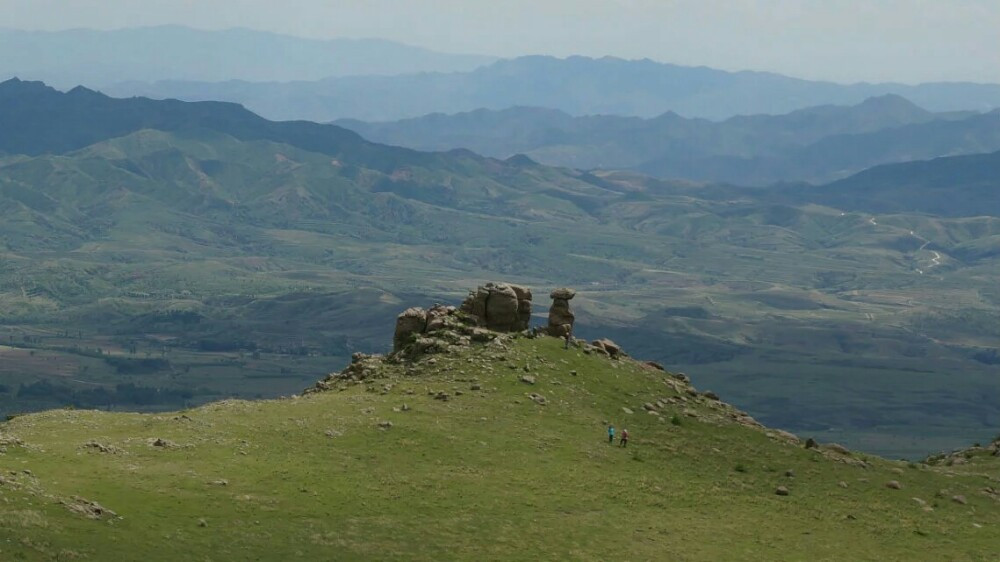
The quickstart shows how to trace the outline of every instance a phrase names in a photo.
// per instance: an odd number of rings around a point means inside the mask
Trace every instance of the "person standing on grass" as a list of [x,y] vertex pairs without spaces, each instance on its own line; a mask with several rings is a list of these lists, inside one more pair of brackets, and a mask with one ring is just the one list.
[[620,443],[621,447],[626,447],[628,442],[629,436],[628,430],[623,428],[623,429],[621,433]]
[[613,444],[615,436],[615,430],[613,425],[609,425],[608,428],[608,442],[609,444]]

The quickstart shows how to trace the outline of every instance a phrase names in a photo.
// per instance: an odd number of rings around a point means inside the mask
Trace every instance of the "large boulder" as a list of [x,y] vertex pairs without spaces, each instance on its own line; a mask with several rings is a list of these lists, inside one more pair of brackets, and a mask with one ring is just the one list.
[[398,316],[393,340],[394,346],[394,351],[398,351],[412,341],[414,335],[418,335],[424,333],[428,322],[428,316],[426,311],[422,308],[414,307],[406,310]]
[[572,333],[573,325],[575,321],[575,316],[570,309],[569,301],[575,297],[575,291],[568,288],[560,288],[551,292],[550,296],[553,301],[549,311],[548,325],[547,330],[550,335],[557,337],[565,337]]
[[530,324],[532,294],[529,288],[503,283],[488,283],[471,292],[460,308],[462,312],[474,318],[480,326],[499,332],[518,332],[527,329]]

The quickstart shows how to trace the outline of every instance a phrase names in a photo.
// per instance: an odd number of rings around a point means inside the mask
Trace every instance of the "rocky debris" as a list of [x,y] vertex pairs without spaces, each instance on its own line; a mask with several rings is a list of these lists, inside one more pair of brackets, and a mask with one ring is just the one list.
[[690,384],[691,380],[686,374],[682,373],[672,373],[671,376],[682,383],[686,384]]
[[800,441],[796,435],[784,430],[771,430],[765,434],[772,439],[788,443],[797,445]]
[[846,489],[849,487],[847,483],[844,481],[840,481],[839,483],[838,481],[838,486],[842,488]]
[[659,363],[654,361],[647,361],[643,363],[643,364],[648,367],[661,371],[665,371],[665,367]]
[[176,443],[160,438],[151,438],[146,441],[150,446],[160,448],[172,448],[177,446]]
[[784,475],[789,478],[793,478],[795,477],[795,473],[794,470],[790,469],[785,471]]
[[835,443],[825,444],[824,447],[825,449],[842,455],[850,455],[851,451],[842,445]]
[[616,359],[623,355],[621,347],[609,339],[596,340],[591,343],[591,347],[597,351],[606,354],[611,358]]
[[720,401],[720,398],[715,392],[711,391],[706,391],[702,393],[702,395],[707,398],[714,401]]
[[956,450],[946,453],[941,453],[929,456],[923,462],[930,465],[945,466],[952,466],[966,464],[973,458],[977,456],[987,456],[1000,457],[1000,435],[994,441],[985,446],[976,445],[965,449]]
[[96,450],[97,452],[107,454],[118,454],[122,453],[121,449],[111,445],[105,445],[96,441],[89,441],[83,445],[83,448]]
[[895,480],[891,480],[885,484],[886,488],[897,490],[901,490],[902,486],[900,482]]
[[19,439],[15,437],[7,435],[0,434],[0,454],[6,454],[8,447],[16,447],[24,446],[24,443]]
[[229,485],[229,481],[226,479],[220,479],[209,482],[210,485],[215,486],[224,487]]
[[531,393],[527,396],[537,404],[542,405],[546,405],[547,401],[545,397],[539,394],[535,393]]
[[520,378],[520,382],[527,384],[533,385],[536,384],[536,378],[533,376],[529,375],[525,375],[521,377]]
[[634,411],[631,409],[627,407],[622,407],[622,410],[624,414],[630,415],[634,414]]
[[735,421],[741,425],[749,427],[760,428],[765,427],[757,421],[752,417],[745,413],[739,412],[735,412],[730,415]]
[[511,284],[490,282],[470,292],[468,296],[461,306],[460,311],[470,317],[477,325],[493,331],[505,333],[520,332],[529,329],[532,307],[532,291],[528,288]]
[[818,443],[812,438],[808,438],[803,446],[807,449],[814,449],[818,447]]
[[304,390],[303,394],[332,390],[340,388],[346,383],[357,383],[382,376],[384,357],[379,355],[369,355],[361,353],[354,353],[351,364],[341,372],[331,374],[320,381],[312,388]]
[[574,290],[567,288],[558,288],[550,293],[553,302],[549,310],[547,331],[550,336],[559,337],[566,337],[572,334],[573,326],[575,322],[575,316],[570,309],[570,301],[575,297],[576,293]]
[[781,496],[787,496],[791,493],[790,492],[788,488],[784,486],[778,486],[775,491],[775,494]]
[[208,523],[206,519],[204,518],[199,518],[197,523],[198,527],[199,527],[203,528],[208,527]]
[[386,421],[380,421],[378,424],[378,428],[381,430],[387,430],[392,428],[394,424],[390,421],[384,420]]
[[951,499],[953,502],[962,505],[966,505],[969,503],[964,495],[954,495]]
[[648,411],[653,411],[657,408],[651,403],[648,402],[643,404],[643,408]]
[[74,496],[67,500],[59,502],[70,511],[88,518],[96,520],[104,519],[106,517],[113,518],[117,517],[117,514],[94,501],[87,500],[78,496]]
[[434,393],[434,399],[437,400],[444,401],[448,401],[450,397],[448,393],[441,391],[440,392]]

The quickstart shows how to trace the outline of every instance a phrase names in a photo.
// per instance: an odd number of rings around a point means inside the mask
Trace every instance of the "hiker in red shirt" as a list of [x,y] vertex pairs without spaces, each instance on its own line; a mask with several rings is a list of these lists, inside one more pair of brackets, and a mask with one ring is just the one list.
[[620,443],[622,448],[627,446],[627,444],[629,436],[628,430],[623,428],[621,432]]

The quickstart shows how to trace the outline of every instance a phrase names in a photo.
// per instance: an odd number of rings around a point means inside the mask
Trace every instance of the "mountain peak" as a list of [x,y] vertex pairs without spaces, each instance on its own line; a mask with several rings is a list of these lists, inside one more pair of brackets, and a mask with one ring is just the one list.
[[898,110],[902,109],[927,113],[926,110],[901,95],[891,93],[878,96],[869,97],[856,107],[875,109],[881,111],[893,109]]

